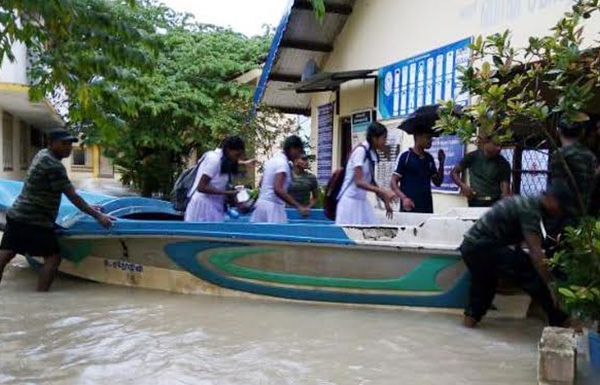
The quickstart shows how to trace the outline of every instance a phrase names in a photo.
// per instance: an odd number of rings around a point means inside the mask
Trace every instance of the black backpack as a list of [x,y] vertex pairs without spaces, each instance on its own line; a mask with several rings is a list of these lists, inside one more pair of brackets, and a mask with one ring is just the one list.
[[183,171],[177,179],[171,193],[171,200],[174,210],[180,212],[185,212],[191,198],[189,193],[192,188],[201,163],[205,157],[203,156],[196,165]]
[[[332,174],[328,182],[325,190],[324,205],[324,214],[328,219],[335,220],[336,216],[338,197],[344,182],[347,164],[346,166],[336,169]],[[365,160],[369,159],[371,166],[372,184],[376,184],[374,178],[374,162],[370,155],[370,152],[364,145],[360,144],[354,148],[351,153],[359,147],[365,148],[366,152]]]

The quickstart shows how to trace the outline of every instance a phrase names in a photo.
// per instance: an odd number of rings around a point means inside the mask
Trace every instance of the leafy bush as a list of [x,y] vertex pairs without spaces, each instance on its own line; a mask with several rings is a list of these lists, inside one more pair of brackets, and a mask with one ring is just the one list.
[[600,321],[600,223],[591,217],[582,221],[578,228],[567,228],[559,246],[559,250],[551,260],[551,264],[559,269],[566,278],[558,281],[558,290],[565,305],[577,318],[587,321]]

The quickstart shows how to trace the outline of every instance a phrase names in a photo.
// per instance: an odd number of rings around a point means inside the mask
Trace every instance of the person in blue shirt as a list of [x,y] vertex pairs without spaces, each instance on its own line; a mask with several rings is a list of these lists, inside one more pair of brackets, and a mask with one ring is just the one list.
[[441,186],[443,179],[443,174],[445,159],[445,154],[442,149],[438,153],[438,158],[439,164],[437,169],[433,156],[426,151],[432,146],[433,132],[418,132],[414,134],[415,145],[407,151],[403,153],[398,157],[395,170],[391,179],[391,187],[401,202],[401,211],[405,212],[426,213],[433,213],[433,202],[431,188],[432,181],[437,186]]

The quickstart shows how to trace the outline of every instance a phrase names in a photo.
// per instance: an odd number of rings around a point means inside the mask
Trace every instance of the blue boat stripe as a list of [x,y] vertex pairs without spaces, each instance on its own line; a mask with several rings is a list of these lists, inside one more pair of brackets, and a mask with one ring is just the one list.
[[187,236],[259,241],[267,241],[346,245],[355,245],[355,241],[348,237],[344,229],[338,226],[314,224],[310,226],[299,224],[289,224],[283,225],[275,224],[221,223],[193,223],[169,221],[139,221],[119,220],[111,230],[105,230],[94,221],[89,218],[78,222],[77,226],[61,231],[61,235],[66,236],[86,235],[91,236],[117,237],[131,236],[156,235],[159,230],[161,236]]
[[319,291],[307,289],[275,286],[246,281],[218,274],[200,263],[197,257],[198,253],[211,249],[226,247],[234,247],[240,245],[229,243],[222,243],[200,242],[196,241],[173,243],[165,246],[165,252],[177,265],[201,279],[218,286],[238,291],[261,295],[298,300],[346,303],[424,307],[461,308],[465,306],[469,288],[469,276],[466,272],[451,289],[444,293],[432,295],[377,294],[365,293],[330,291]]

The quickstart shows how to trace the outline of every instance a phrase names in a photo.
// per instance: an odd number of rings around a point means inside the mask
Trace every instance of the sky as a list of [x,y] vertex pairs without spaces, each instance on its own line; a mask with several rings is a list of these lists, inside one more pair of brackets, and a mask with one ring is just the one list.
[[161,0],[164,4],[173,9],[180,12],[187,12],[193,14],[199,22],[217,25],[225,27],[230,27],[237,32],[240,32],[250,36],[261,34],[263,30],[263,24],[278,25],[284,10],[288,4],[288,0]]

